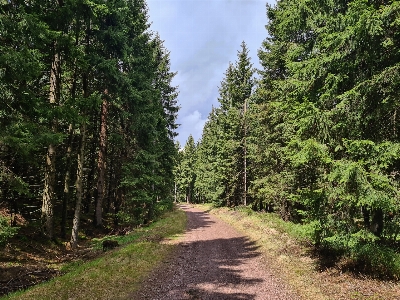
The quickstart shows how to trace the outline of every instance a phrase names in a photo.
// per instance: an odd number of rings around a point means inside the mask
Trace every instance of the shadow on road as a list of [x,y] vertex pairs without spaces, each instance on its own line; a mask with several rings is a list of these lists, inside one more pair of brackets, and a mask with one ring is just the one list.
[[151,277],[147,279],[141,290],[130,296],[129,299],[138,299],[167,300],[199,299],[203,300],[210,299],[248,300],[255,299],[292,299],[290,298],[276,298],[271,291],[277,288],[265,276],[260,265],[258,246],[246,237],[239,233],[230,226],[205,212],[197,210],[191,205],[179,204],[180,208],[187,213],[188,220],[187,229],[184,239],[174,252],[174,256],[164,266],[153,273]]
[[[205,232],[198,234],[200,240],[189,240],[182,244],[176,258],[176,262],[170,272],[178,273],[176,285],[168,291],[168,296],[157,299],[255,299],[256,295],[248,292],[243,291],[240,289],[244,287],[254,286],[255,291],[258,285],[264,280],[248,273],[244,274],[243,267],[250,260],[260,255],[257,251],[258,246],[247,238],[242,236],[231,237],[225,232],[226,228],[212,219],[208,213],[199,211],[195,211],[188,209],[191,206],[180,205],[186,211],[188,218],[187,233],[199,230]],[[218,227],[210,229],[213,225]]]
[[[182,272],[186,275],[182,282],[182,286],[186,287],[186,293],[189,297],[184,299],[254,299],[256,295],[247,293],[240,293],[240,286],[247,286],[256,285],[264,281],[260,278],[250,276],[253,274],[243,274],[242,265],[247,263],[248,260],[260,255],[257,251],[258,247],[254,243],[243,237],[206,240],[186,243],[182,245],[183,249],[177,259],[178,265],[182,266]],[[219,291],[220,288],[230,291],[225,293]]]
[[216,221],[211,220],[210,216],[207,212],[199,211],[193,211],[187,210],[192,207],[189,205],[184,205],[182,204],[178,206],[185,211],[187,215],[188,222],[187,226],[186,231],[187,232],[201,228],[211,227],[215,222]]

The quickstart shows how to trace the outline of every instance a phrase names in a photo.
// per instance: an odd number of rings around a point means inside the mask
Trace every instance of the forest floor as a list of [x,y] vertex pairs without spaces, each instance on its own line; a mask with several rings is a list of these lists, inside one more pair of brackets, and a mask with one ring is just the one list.
[[[70,251],[66,246],[65,242],[60,241],[56,243],[48,241],[42,238],[39,233],[31,228],[21,228],[19,234],[12,239],[6,246],[0,250],[0,297],[9,293],[27,288],[49,280],[64,273],[63,269],[68,263],[88,261],[102,255],[103,251],[100,249],[94,249],[91,239],[85,239],[80,242],[77,251]],[[92,237],[97,238],[106,235],[100,233]]]
[[213,208],[207,206],[180,205],[186,211],[188,218],[187,232],[179,244],[174,256],[162,266],[156,269],[139,291],[132,295],[131,299],[299,299],[373,299],[391,300],[400,299],[400,286],[398,282],[371,278],[365,275],[345,271],[339,266],[322,266],[320,258],[313,254],[310,246],[302,245],[264,220],[252,217],[245,212],[224,208]]
[[[81,242],[77,251],[71,251],[62,247],[62,243],[45,243],[39,237],[25,238],[25,234],[19,237],[20,242],[12,240],[4,251],[0,251],[0,286],[8,291],[16,289],[21,290],[4,296],[4,299],[30,299],[34,300],[51,299],[69,300],[104,299],[125,299],[138,288],[139,284],[151,271],[174,253],[175,245],[161,242],[161,241],[178,239],[185,232],[187,218],[184,211],[177,209],[165,212],[156,220],[144,226],[133,228],[124,234],[116,234],[115,230],[104,236],[104,232],[94,237],[93,232]],[[102,243],[105,239],[119,242],[119,246],[113,249],[102,250]],[[26,290],[26,286],[36,285]],[[45,280],[53,276],[53,280]],[[35,284],[43,281],[43,284]]]
[[[67,239],[58,238],[53,241],[44,238],[41,233],[38,221],[33,221],[29,222],[18,214],[13,217],[16,224],[19,228],[18,233],[7,242],[6,246],[0,248],[0,297],[16,291],[23,290],[64,274],[70,270],[69,265],[80,264],[90,261],[103,255],[101,244],[102,239],[118,234],[122,235],[132,230],[132,228],[107,229],[107,226],[101,229],[95,229],[89,218],[85,217],[81,219],[81,223],[79,235],[79,244],[76,250],[72,251],[69,246],[69,235]],[[7,217],[10,215],[9,211],[4,207],[4,203],[0,203],[0,215]],[[60,228],[56,227],[55,232],[60,233]],[[109,224],[111,220],[107,220]]]

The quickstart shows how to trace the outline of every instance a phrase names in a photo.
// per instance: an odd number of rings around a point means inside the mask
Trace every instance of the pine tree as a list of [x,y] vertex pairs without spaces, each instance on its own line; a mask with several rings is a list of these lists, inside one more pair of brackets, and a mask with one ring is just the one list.
[[[72,0],[51,2],[33,1],[28,2],[13,1],[0,4],[0,95],[7,101],[0,103],[0,124],[2,129],[0,139],[0,155],[2,183],[2,197],[8,201],[16,212],[28,202],[30,207],[38,206],[37,196],[42,195],[44,233],[51,238],[55,237],[52,224],[60,219],[61,235],[65,236],[70,209],[75,208],[71,241],[72,247],[76,246],[81,214],[95,215],[93,223],[99,226],[113,214],[115,227],[122,222],[141,223],[154,217],[157,212],[159,200],[172,202],[173,188],[173,167],[176,150],[172,139],[176,136],[177,90],[171,83],[175,73],[170,71],[169,53],[162,45],[161,39],[150,32],[145,0],[132,1],[120,0],[105,3],[101,1],[85,2]],[[70,192],[70,185],[75,180],[75,193]],[[41,185],[41,176],[45,176],[45,186]]]
[[[344,2],[340,1],[311,3],[306,1],[279,1],[276,6],[268,8],[269,23],[267,27],[270,36],[263,44],[264,49],[259,54],[263,66],[262,79],[256,93],[255,101],[262,104],[259,109],[267,109],[269,116],[265,115],[265,135],[269,145],[256,142],[256,147],[264,153],[263,163],[266,167],[272,162],[279,173],[268,171],[252,183],[255,194],[284,195],[284,199],[275,201],[285,207],[283,215],[293,219],[308,222],[314,226],[316,243],[347,248],[346,244],[359,245],[363,244],[361,236],[369,236],[372,240],[383,235],[386,227],[394,229],[391,219],[385,225],[384,214],[390,211],[398,211],[396,181],[390,174],[396,173],[398,168],[397,151],[397,126],[393,121],[396,117],[396,96],[392,93],[398,84],[397,71],[398,53],[392,43],[398,37],[391,34],[396,26],[393,22],[397,9],[397,3],[378,4],[361,1]],[[363,219],[363,229],[356,223],[357,219]],[[389,160],[384,152],[391,153]],[[390,83],[386,81],[384,77],[390,78]]]
[[221,174],[220,158],[218,148],[219,148],[220,128],[218,120],[218,109],[213,107],[204,126],[202,137],[197,148],[197,157],[195,170],[196,174],[195,188],[199,193],[202,202],[212,202],[221,204],[224,190],[223,174]]
[[220,95],[218,99],[220,103],[220,108],[213,109],[203,130],[203,135],[198,148],[197,179],[195,184],[201,195],[206,201],[215,201],[221,204],[231,206],[242,204],[247,205],[247,200],[248,174],[247,169],[248,165],[247,152],[247,137],[248,125],[246,121],[247,109],[253,89],[254,83],[253,75],[254,71],[248,55],[249,52],[245,43],[243,41],[240,51],[238,51],[238,59],[234,64],[230,63],[219,88]]
[[181,173],[180,183],[185,196],[185,200],[188,204],[194,202],[195,195],[194,194],[194,184],[196,179],[194,169],[195,164],[196,160],[196,146],[192,135],[189,135],[188,139],[182,151],[182,155],[181,168],[182,168]]

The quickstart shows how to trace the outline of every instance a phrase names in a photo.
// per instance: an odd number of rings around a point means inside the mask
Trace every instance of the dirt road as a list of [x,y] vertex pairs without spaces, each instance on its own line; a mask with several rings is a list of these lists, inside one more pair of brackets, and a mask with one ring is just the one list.
[[188,218],[188,228],[173,257],[160,268],[145,282],[140,291],[131,296],[130,299],[246,299],[300,299],[295,295],[289,292],[286,287],[279,282],[266,266],[262,256],[257,250],[257,245],[227,224],[207,213],[194,208],[189,205],[181,205],[182,209],[186,211]]

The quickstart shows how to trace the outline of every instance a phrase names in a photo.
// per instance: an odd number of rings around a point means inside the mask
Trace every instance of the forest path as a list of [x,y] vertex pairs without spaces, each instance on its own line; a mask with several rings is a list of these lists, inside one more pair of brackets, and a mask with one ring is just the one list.
[[288,291],[286,287],[280,282],[268,268],[256,244],[229,225],[208,213],[195,208],[190,205],[179,205],[185,211],[188,217],[187,229],[174,254],[165,264],[153,273],[143,284],[140,290],[129,297],[129,299],[245,299],[299,299],[296,295]]

